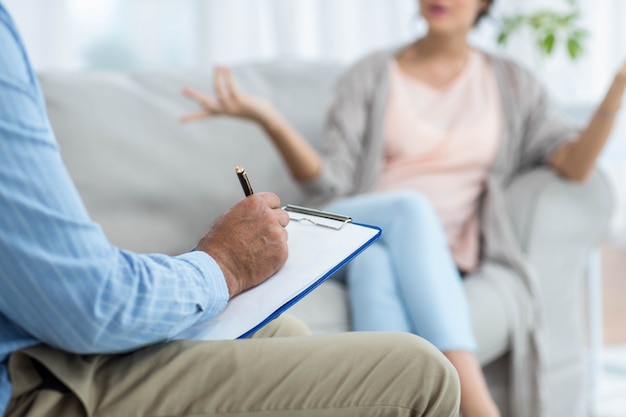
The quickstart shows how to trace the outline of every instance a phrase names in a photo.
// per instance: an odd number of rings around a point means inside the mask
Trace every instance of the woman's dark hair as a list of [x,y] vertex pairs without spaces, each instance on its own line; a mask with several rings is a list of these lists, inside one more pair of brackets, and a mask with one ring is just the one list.
[[474,23],[474,26],[477,26],[484,17],[488,15],[491,8],[495,0],[485,0],[486,4],[486,7],[478,14]]

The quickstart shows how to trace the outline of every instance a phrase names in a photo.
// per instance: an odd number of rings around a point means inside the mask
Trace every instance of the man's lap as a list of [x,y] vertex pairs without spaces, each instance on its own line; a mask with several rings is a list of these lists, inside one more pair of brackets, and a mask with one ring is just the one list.
[[[8,416],[48,416],[63,410],[62,416],[157,416],[245,414],[263,416],[301,411],[303,415],[367,415],[367,410],[382,404],[411,408],[417,394],[412,393],[404,398],[395,383],[407,370],[405,365],[417,357],[423,357],[420,372],[440,381],[441,364],[432,358],[437,352],[421,340],[409,335],[380,333],[375,335],[359,333],[306,337],[299,337],[306,329],[286,319],[278,319],[249,340],[223,341],[179,341],[152,346],[131,353],[115,355],[71,355],[41,345],[12,355],[10,365],[11,373],[33,373],[34,363],[40,363],[69,390],[51,388],[41,389],[37,382],[16,387],[16,394],[24,394],[12,403]],[[419,384],[428,384],[423,375],[403,375],[407,381],[416,380],[416,391]]]

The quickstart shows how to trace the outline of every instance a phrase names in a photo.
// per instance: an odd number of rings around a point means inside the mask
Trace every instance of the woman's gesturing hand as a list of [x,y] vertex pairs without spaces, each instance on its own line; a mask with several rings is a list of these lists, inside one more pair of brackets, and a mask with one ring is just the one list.
[[262,124],[275,110],[271,103],[261,98],[243,93],[239,89],[234,80],[232,73],[229,68],[223,67],[216,67],[214,70],[214,85],[215,97],[209,96],[189,88],[182,88],[182,94],[198,103],[202,110],[197,112],[191,113],[186,115],[181,118],[181,122],[187,122],[204,119],[216,116],[228,116],[246,119]]
[[182,116],[181,122],[187,122],[204,119],[216,116],[229,116],[249,120],[258,124],[267,134],[277,148],[287,165],[293,177],[300,181],[310,181],[320,175],[322,163],[321,158],[317,152],[311,145],[289,122],[272,103],[267,100],[241,92],[235,82],[231,71],[224,67],[216,67],[214,71],[214,96],[206,95],[189,88],[183,88],[182,93],[199,104],[202,110]]
[[624,94],[626,87],[626,62],[617,70],[613,82],[607,92],[604,100],[598,110],[603,114],[612,116],[616,115],[619,110],[622,103]]

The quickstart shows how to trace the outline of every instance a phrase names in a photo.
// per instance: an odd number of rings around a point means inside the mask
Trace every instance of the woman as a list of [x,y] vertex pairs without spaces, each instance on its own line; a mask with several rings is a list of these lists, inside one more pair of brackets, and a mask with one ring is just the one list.
[[[402,48],[374,53],[354,65],[340,80],[319,155],[267,101],[240,93],[227,68],[215,69],[215,99],[187,89],[184,93],[201,104],[203,111],[183,117],[184,122],[219,115],[242,117],[259,123],[278,148],[292,174],[320,204],[332,200],[328,209],[350,213],[356,220],[380,225],[385,231],[383,238],[350,264],[347,276],[355,330],[402,330],[419,334],[441,349],[457,369],[461,382],[461,414],[466,417],[499,415],[485,382],[478,359],[461,278],[468,274],[489,274],[489,260],[497,258],[499,267],[507,268],[516,283],[508,291],[524,292],[518,315],[531,329],[538,317],[534,282],[518,247],[510,239],[510,226],[501,207],[502,187],[527,167],[544,163],[572,181],[582,181],[590,174],[610,132],[626,86],[626,64],[618,73],[606,96],[585,130],[579,132],[562,122],[550,106],[544,92],[531,75],[513,63],[473,49],[466,41],[470,30],[491,7],[491,0],[419,0],[420,11],[428,25],[427,35]],[[524,386],[527,393],[513,399],[512,407],[521,415],[541,416],[541,346],[536,332],[513,334],[513,370],[517,387]]]

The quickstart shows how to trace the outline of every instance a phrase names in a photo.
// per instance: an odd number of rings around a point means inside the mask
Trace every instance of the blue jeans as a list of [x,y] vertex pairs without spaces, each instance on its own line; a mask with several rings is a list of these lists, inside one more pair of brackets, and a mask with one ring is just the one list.
[[472,330],[462,279],[451,255],[446,236],[437,215],[428,200],[419,193],[411,191],[393,191],[387,192],[364,194],[339,200],[328,205],[326,210],[349,215],[357,222],[380,226],[383,230],[383,236],[347,266],[347,280],[354,331],[402,331],[416,334],[429,341],[442,351],[458,350],[476,351],[476,343]]

